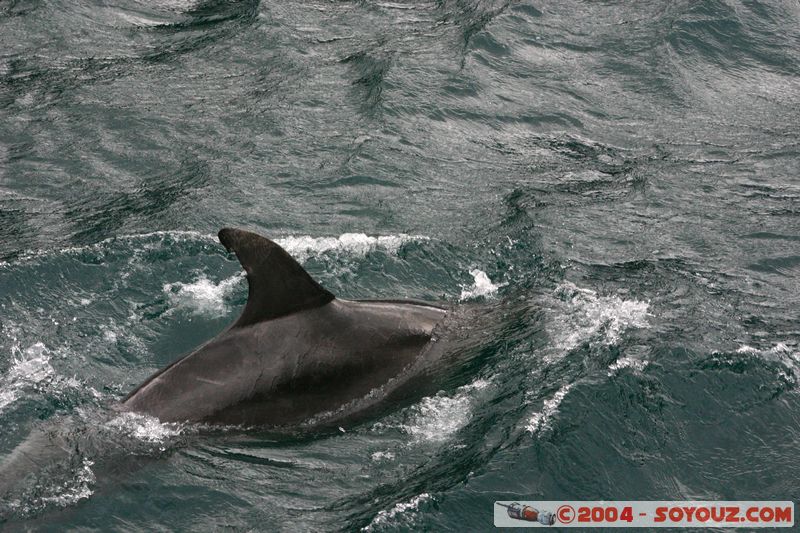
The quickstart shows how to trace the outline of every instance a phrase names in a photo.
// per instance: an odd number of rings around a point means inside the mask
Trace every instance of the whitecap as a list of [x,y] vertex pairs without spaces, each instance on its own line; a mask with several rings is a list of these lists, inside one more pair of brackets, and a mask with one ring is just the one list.
[[800,351],[792,347],[787,343],[783,342],[779,342],[770,348],[766,349],[758,349],[748,345],[742,345],[735,351],[738,353],[744,353],[765,356],[776,356],[785,355],[796,361],[800,361]]
[[619,359],[607,367],[609,370],[608,375],[611,376],[617,373],[624,368],[629,368],[641,372],[649,365],[649,361],[628,356]]
[[572,387],[572,384],[565,384],[549,399],[544,401],[541,411],[533,414],[530,419],[526,427],[527,431],[533,434],[537,433],[546,428],[548,428],[553,417],[558,411],[559,406]]
[[768,361],[776,361],[787,367],[796,371],[800,369],[800,349],[786,342],[779,342],[769,348],[760,349],[747,345],[740,346],[736,351],[736,353],[753,355]]
[[[428,236],[402,234],[379,236],[370,236],[363,233],[345,233],[337,237],[289,236],[273,239],[301,263],[313,257],[329,252],[343,253],[358,258],[376,250],[381,250],[395,255],[403,245],[409,242],[429,241]],[[137,234],[125,234],[109,237],[93,244],[66,247],[55,250],[26,250],[14,262],[24,262],[34,259],[57,255],[75,255],[87,252],[105,253],[110,246],[118,242],[127,242],[139,248],[133,252],[135,256],[141,249],[148,250],[158,249],[164,246],[164,241],[169,240],[171,244],[187,242],[204,242],[210,244],[216,243],[218,238],[214,235],[191,230],[166,230]]]
[[504,287],[508,283],[503,283],[497,284],[493,283],[486,273],[478,269],[473,269],[468,272],[473,276],[474,281],[472,286],[462,286],[462,292],[459,298],[460,301],[469,300],[484,297],[490,297],[495,295],[500,288]]
[[370,524],[362,528],[362,531],[372,531],[377,527],[389,526],[393,522],[401,515],[414,511],[418,511],[421,504],[433,500],[432,496],[428,493],[423,493],[418,495],[406,502],[398,503],[390,509],[380,511],[373,519]]
[[371,457],[372,461],[377,462],[388,460],[395,460],[395,454],[390,451],[377,451],[373,453],[372,452]]
[[356,257],[363,257],[372,251],[379,250],[394,254],[406,243],[416,241],[426,241],[428,237],[417,235],[408,235],[404,234],[381,236],[371,236],[361,233],[346,233],[336,237],[290,236],[276,239],[276,242],[301,263],[306,261],[311,257],[321,255],[327,252],[343,253]]

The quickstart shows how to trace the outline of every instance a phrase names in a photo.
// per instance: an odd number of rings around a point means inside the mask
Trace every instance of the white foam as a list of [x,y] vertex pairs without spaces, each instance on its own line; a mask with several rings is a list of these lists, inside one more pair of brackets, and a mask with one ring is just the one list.
[[618,296],[600,296],[593,290],[578,287],[570,282],[564,282],[556,288],[555,295],[563,302],[561,315],[555,318],[548,329],[554,344],[565,353],[587,341],[595,339],[607,345],[612,345],[619,342],[621,334],[628,328],[648,328],[649,303],[633,299],[623,299]]
[[416,496],[407,502],[402,502],[397,504],[392,508],[388,510],[382,510],[376,515],[369,525],[364,527],[361,531],[372,531],[377,527],[390,525],[398,516],[411,511],[417,511],[422,503],[433,500],[432,496],[428,493],[423,493]]
[[23,351],[16,347],[12,348],[13,358],[12,365],[0,382],[0,411],[17,400],[27,388],[34,387],[54,377],[55,372],[50,363],[50,352],[42,342],[37,342]]
[[544,401],[543,406],[541,411],[533,414],[529,420],[526,430],[533,434],[537,433],[543,429],[549,427],[552,417],[558,412],[558,408],[565,397],[571,388],[573,384],[566,384],[559,389],[550,399]]
[[780,370],[777,375],[778,377],[779,378],[792,385],[796,385],[796,379],[794,376],[794,374],[788,373],[782,370]]
[[745,344],[736,349],[737,353],[745,353],[757,355],[787,355],[796,360],[800,360],[800,351],[789,346],[789,344],[783,342],[779,342],[769,349],[758,349]]
[[93,493],[92,487],[96,481],[95,475],[91,468],[94,464],[91,460],[84,458],[81,466],[76,473],[74,478],[60,486],[54,486],[56,493],[49,496],[42,497],[42,502],[57,505],[61,507],[66,507],[74,504],[83,499],[89,498]]
[[215,317],[224,315],[229,311],[225,301],[244,277],[243,272],[215,283],[204,275],[200,276],[197,280],[191,283],[176,282],[163,284],[163,291],[168,297],[173,308],[187,310],[194,314]]
[[107,345],[100,349],[107,349],[122,344],[126,345],[126,349],[133,350],[139,354],[147,354],[148,350],[147,346],[143,339],[135,334],[135,328],[131,326],[133,322],[139,319],[136,315],[129,317],[127,322],[119,323],[110,317],[107,324],[101,324],[97,327],[102,334],[98,339],[103,345]]
[[397,253],[401,246],[408,242],[429,240],[426,236],[405,234],[381,236],[371,236],[361,233],[346,233],[336,237],[291,236],[276,239],[277,243],[300,262],[305,262],[311,257],[330,252],[344,253],[356,257],[363,257],[374,250],[381,250],[391,253]]
[[156,418],[151,416],[130,412],[126,412],[112,419],[104,425],[108,428],[118,430],[125,435],[146,443],[153,443],[162,444],[168,439],[176,436],[181,433],[181,427],[173,423],[162,423]]
[[474,269],[469,272],[473,277],[474,281],[472,286],[462,286],[462,292],[459,298],[460,301],[469,300],[484,297],[490,297],[495,295],[499,289],[508,283],[504,283],[496,284],[492,282],[486,273],[478,269]]
[[491,382],[480,379],[469,385],[460,387],[453,396],[448,396],[443,393],[439,393],[435,396],[423,398],[419,403],[409,408],[407,421],[399,427],[418,441],[428,441],[437,442],[445,440],[467,424],[471,417],[474,404],[474,392],[486,388]]
[[395,460],[395,453],[388,451],[376,451],[371,456],[372,461],[378,462],[385,460]]
[[101,329],[103,332],[103,337],[105,341],[111,344],[116,343],[118,339],[118,336],[116,332],[101,325]]
[[767,349],[758,349],[748,345],[743,345],[737,349],[736,353],[753,355],[767,360],[776,361],[790,368],[796,369],[800,369],[800,349],[793,347],[788,343],[780,342]]
[[[29,250],[22,253],[15,261],[15,262],[28,260],[55,255],[67,255],[92,251],[103,250],[116,241],[146,241],[154,237],[163,239],[168,238],[172,239],[177,242],[181,242],[193,240],[198,240],[212,242],[217,242],[216,236],[211,234],[204,234],[196,231],[186,230],[166,230],[164,231],[157,231],[139,234],[124,234],[107,238],[92,244],[67,247],[58,249],[36,250]],[[155,248],[155,244],[145,244],[144,248],[152,249]]]
[[48,505],[55,505],[62,507],[73,505],[81,500],[89,498],[94,492],[92,488],[96,481],[95,475],[91,468],[94,462],[84,457],[82,462],[71,478],[62,482],[56,482],[52,479],[38,485],[34,490],[39,494],[25,496],[4,502],[8,506],[4,509],[20,512],[24,516],[32,516],[38,514]]
[[646,368],[649,363],[649,361],[626,356],[619,359],[607,367],[609,370],[608,375],[611,376],[620,371],[621,369],[628,368],[641,372]]
[[[362,257],[375,249],[395,254],[406,243],[430,240],[428,236],[403,234],[379,236],[369,236],[363,233],[345,233],[337,237],[289,236],[274,240],[301,263],[312,257],[328,252],[342,253],[356,257]],[[136,234],[124,234],[107,238],[89,245],[67,247],[55,250],[29,250],[22,253],[14,262],[23,262],[38,258],[54,255],[68,255],[82,253],[89,251],[104,251],[112,244],[119,241],[137,243],[142,242],[141,248],[149,250],[160,248],[166,238],[175,242],[202,241],[212,244],[218,243],[216,235],[189,230],[167,230]],[[156,242],[147,242],[156,238]]]

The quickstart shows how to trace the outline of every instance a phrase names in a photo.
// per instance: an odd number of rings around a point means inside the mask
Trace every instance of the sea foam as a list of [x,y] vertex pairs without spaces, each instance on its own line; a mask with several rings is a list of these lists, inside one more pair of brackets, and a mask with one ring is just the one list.
[[564,282],[555,289],[554,293],[559,300],[565,304],[561,306],[561,311],[548,329],[555,345],[563,351],[569,351],[585,342],[593,340],[608,345],[618,344],[622,333],[629,328],[648,328],[649,303],[633,299],[624,299],[617,296],[601,296],[595,291],[579,287],[569,282]]
[[462,286],[462,291],[459,300],[462,301],[475,299],[483,297],[486,298],[496,295],[498,290],[508,283],[503,283],[497,284],[493,283],[486,273],[478,269],[473,269],[468,272],[473,276],[474,280],[472,286]]

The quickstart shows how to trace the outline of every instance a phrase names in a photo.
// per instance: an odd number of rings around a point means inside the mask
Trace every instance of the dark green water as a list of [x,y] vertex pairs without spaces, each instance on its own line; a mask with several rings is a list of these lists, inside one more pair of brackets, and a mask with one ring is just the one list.
[[[127,458],[118,469],[101,464],[95,448],[76,445],[64,470],[41,473],[36,485],[10,504],[9,529],[151,531],[185,529],[431,531],[491,530],[495,499],[753,499],[800,500],[800,316],[800,5],[796,2],[409,2],[7,1],[0,2],[0,454],[5,455],[37,427],[68,419],[74,442],[89,431]],[[234,225],[254,229],[281,241],[326,287],[344,298],[406,297],[482,304],[480,318],[464,326],[461,363],[433,394],[335,435],[285,441],[254,432],[212,432],[135,417],[97,417],[144,378],[232,322],[247,297],[238,265],[213,238],[218,227]]]

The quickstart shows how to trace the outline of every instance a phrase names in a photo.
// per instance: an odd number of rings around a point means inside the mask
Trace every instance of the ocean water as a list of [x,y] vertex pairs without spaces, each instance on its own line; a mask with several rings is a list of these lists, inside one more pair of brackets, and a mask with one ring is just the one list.
[[[71,450],[68,463],[36,473],[25,492],[4,503],[0,526],[13,530],[491,531],[494,500],[800,499],[800,65],[800,5],[795,1],[620,2],[536,1],[119,1],[9,0],[0,3],[0,458],[38,428],[58,426]],[[99,416],[147,376],[221,330],[238,316],[248,291],[239,266],[213,237],[222,226],[246,227],[278,240],[326,287],[344,298],[418,298],[480,309],[460,334],[458,364],[424,396],[337,433],[281,441],[256,431],[171,425],[141,415]],[[105,447],[120,461],[102,461]]]

